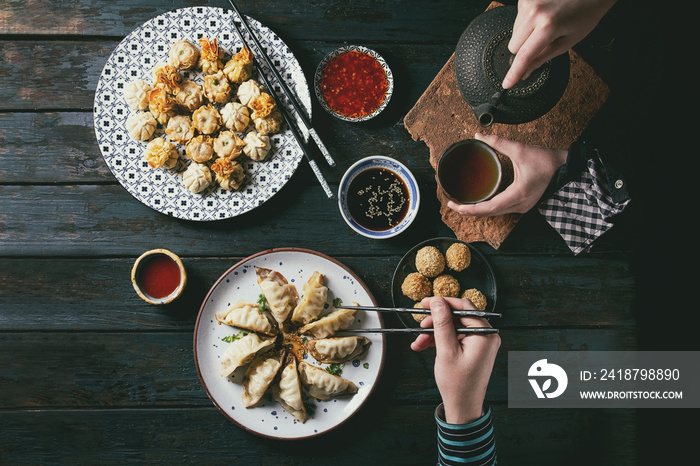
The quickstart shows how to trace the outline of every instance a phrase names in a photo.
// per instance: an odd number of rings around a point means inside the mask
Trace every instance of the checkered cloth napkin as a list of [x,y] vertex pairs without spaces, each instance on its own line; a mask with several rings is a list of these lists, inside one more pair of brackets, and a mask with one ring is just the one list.
[[629,202],[629,197],[616,201],[610,189],[618,190],[623,187],[625,181],[620,178],[611,180],[606,174],[605,167],[600,159],[597,151],[589,151],[588,158],[585,165],[586,169],[580,173],[580,179],[567,182],[539,204],[538,209],[548,222],[562,237],[575,255],[589,250],[594,240],[613,227],[613,218],[622,212]]

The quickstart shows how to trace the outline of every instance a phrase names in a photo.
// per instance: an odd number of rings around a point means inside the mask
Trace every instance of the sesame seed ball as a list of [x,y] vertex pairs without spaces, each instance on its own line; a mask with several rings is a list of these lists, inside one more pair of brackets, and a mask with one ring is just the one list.
[[468,298],[474,305],[478,310],[485,310],[487,305],[487,301],[485,296],[477,289],[466,289],[462,295],[462,298]]
[[418,272],[429,278],[435,277],[441,273],[445,267],[445,259],[442,253],[434,246],[426,246],[417,251],[415,263]]
[[401,287],[403,294],[414,301],[420,301],[424,298],[429,297],[432,293],[432,283],[423,275],[417,272],[414,272],[407,275]]
[[452,275],[446,274],[441,274],[434,279],[433,284],[433,292],[435,296],[452,297],[459,297],[460,287],[459,282]]
[[[416,322],[420,323],[421,322],[426,318],[428,317],[428,314],[423,314],[413,313],[412,316]],[[419,300],[419,302],[415,303],[414,308],[422,308],[422,304]]]
[[470,265],[471,259],[471,253],[469,248],[466,244],[460,243],[453,243],[447,250],[445,254],[446,263],[447,267],[455,271],[462,271]]

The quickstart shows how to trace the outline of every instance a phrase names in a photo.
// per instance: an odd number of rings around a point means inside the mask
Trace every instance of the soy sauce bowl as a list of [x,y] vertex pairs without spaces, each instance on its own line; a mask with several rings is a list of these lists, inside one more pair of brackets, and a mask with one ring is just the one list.
[[132,284],[138,296],[149,304],[158,305],[168,304],[180,297],[183,292],[187,282],[187,276],[185,268],[181,260],[177,255],[166,249],[153,249],[142,254],[135,262],[132,268],[131,275]]
[[[317,99],[324,110],[336,118],[351,122],[361,122],[369,120],[377,116],[386,108],[393,93],[394,85],[393,73],[384,58],[377,52],[364,46],[348,45],[336,49],[324,57],[318,66],[314,75],[314,89]],[[360,99],[370,99],[371,109],[364,111],[356,112]],[[366,74],[355,73],[353,77],[343,71],[356,66]],[[374,85],[379,89],[383,88],[383,92],[379,92],[375,95],[367,91],[369,84]],[[360,82],[358,76],[372,82]],[[326,95],[333,95],[333,99],[329,100]]]
[[[361,235],[373,239],[385,239],[393,237],[406,230],[416,218],[420,203],[420,192],[414,176],[406,166],[393,158],[377,155],[361,159],[348,168],[341,180],[338,191],[339,208],[343,218],[350,228]],[[371,197],[376,194],[376,198]]]

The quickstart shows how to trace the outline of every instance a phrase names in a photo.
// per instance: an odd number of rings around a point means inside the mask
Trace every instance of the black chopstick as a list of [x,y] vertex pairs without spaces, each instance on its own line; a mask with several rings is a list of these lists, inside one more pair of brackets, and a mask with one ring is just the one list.
[[[430,310],[423,308],[377,307],[370,306],[343,306],[342,309],[349,309],[364,310],[380,312],[394,312],[401,313],[424,314],[430,314]],[[454,316],[463,317],[501,317],[501,313],[497,313],[475,310],[453,310],[452,312]]]
[[[326,159],[330,166],[334,166],[335,162],[316,131],[312,126],[305,113],[301,108],[296,97],[291,91],[267,55],[254,32],[249,27],[246,17],[242,15],[232,0],[228,0],[233,10],[239,18],[246,31],[252,39],[259,51],[261,56],[279,84],[281,88],[292,105],[298,117],[302,122],[316,143],[321,152]],[[233,22],[241,39],[245,43],[240,30]],[[271,86],[267,83],[268,86],[272,92]]]
[[[282,116],[290,129],[298,144],[302,150],[306,159],[320,184],[323,188],[326,194],[329,199],[334,197],[334,195],[315,161],[310,155],[307,149],[306,144],[298,133],[296,128],[292,123],[287,113],[287,109],[284,105],[279,105]],[[238,36],[245,46],[250,49],[241,31],[233,20],[231,21],[236,31]],[[259,69],[259,73],[270,92],[275,92],[261,68]],[[265,54],[261,47],[261,53]]]
[[[426,333],[434,333],[434,328],[418,328],[364,328],[339,330],[338,333],[417,333],[421,334]],[[456,328],[455,330],[457,334],[494,334],[499,333],[499,329],[488,327],[468,327],[464,328]]]

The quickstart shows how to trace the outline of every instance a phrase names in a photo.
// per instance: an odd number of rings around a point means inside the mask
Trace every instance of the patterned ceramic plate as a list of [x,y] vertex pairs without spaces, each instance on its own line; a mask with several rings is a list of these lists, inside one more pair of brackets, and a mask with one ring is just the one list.
[[[475,247],[468,243],[463,243],[468,246],[471,254],[471,264],[459,273],[446,268],[445,272],[456,278],[460,285],[460,294],[465,290],[475,288],[483,294],[487,303],[485,311],[495,312],[497,293],[497,286],[494,272],[488,261]],[[462,242],[454,238],[442,237],[427,240],[416,245],[406,253],[397,266],[394,275],[392,285],[392,294],[394,306],[410,308],[417,304],[402,293],[401,286],[408,274],[417,271],[415,263],[417,251],[426,246],[433,246],[443,253],[454,243]],[[419,325],[410,314],[398,314],[406,327],[418,327]]]
[[[287,183],[304,155],[288,127],[271,137],[273,149],[265,162],[254,162],[246,159],[243,165],[247,175],[245,183],[238,191],[227,191],[214,186],[199,194],[190,193],[181,182],[181,173],[189,162],[184,156],[184,146],[178,146],[181,156],[179,165],[175,171],[150,168],[141,156],[147,143],[132,140],[124,126],[131,111],[122,97],[122,88],[135,78],[152,83],[152,68],[159,63],[167,62],[169,49],[174,42],[185,39],[197,44],[200,37],[217,38],[220,47],[226,52],[225,61],[242,46],[231,23],[235,14],[231,10],[209,7],[191,7],[164,13],[148,21],[129,34],[116,48],[107,61],[97,85],[94,106],[94,124],[98,145],[108,166],[119,182],[135,197],[148,206],[164,214],[187,220],[208,221],[234,217],[251,210],[268,200]],[[280,64],[280,73],[290,88],[299,98],[310,118],[311,108],[309,87],[300,65],[286,44],[273,32],[252,18],[247,19],[274,64]],[[181,72],[183,76],[201,84],[203,74]],[[163,134],[163,128],[158,127],[154,137]],[[265,69],[264,62],[258,60],[258,65]],[[284,100],[278,104],[292,107]],[[254,43],[246,36],[248,44]]]
[[[194,333],[194,347],[195,361],[200,379],[211,400],[226,417],[250,432],[266,437],[282,439],[302,439],[322,434],[342,424],[360,408],[374,389],[383,367],[385,352],[385,340],[383,334],[365,334],[372,342],[365,354],[343,366],[341,375],[355,383],[359,392],[351,397],[339,397],[327,401],[307,400],[309,419],[304,423],[299,422],[266,393],[259,404],[251,408],[244,408],[241,399],[243,389],[241,383],[247,366],[240,367],[229,378],[220,376],[220,359],[228,344],[221,339],[240,330],[217,323],[215,314],[226,309],[229,305],[241,299],[256,302],[261,292],[257,282],[255,267],[263,267],[278,271],[301,292],[303,286],[315,270],[325,274],[328,290],[327,308],[322,315],[335,309],[333,302],[338,297],[343,304],[376,305],[375,299],[360,279],[344,265],[331,258],[316,252],[304,249],[282,248],[262,252],[249,257],[236,264],[220,277],[206,296],[198,315]],[[371,328],[383,327],[381,316],[375,312],[358,311],[352,328]],[[307,355],[306,362],[326,367]]]

